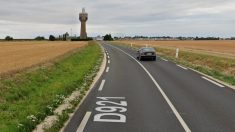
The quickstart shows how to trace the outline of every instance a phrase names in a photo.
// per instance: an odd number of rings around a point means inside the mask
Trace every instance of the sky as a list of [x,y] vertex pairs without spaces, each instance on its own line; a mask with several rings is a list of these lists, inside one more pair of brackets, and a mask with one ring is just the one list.
[[190,36],[194,37],[196,36],[207,37],[211,36],[218,37],[235,37],[235,0],[6,0],[0,0],[0,38],[5,38],[5,36],[9,35],[15,38],[34,38],[37,36],[43,36],[47,37],[51,34],[56,36],[63,33],[68,32],[71,34],[79,36],[80,28],[79,14],[82,10],[84,6],[88,14],[87,31],[88,36],[93,37],[99,35],[103,35],[110,33],[114,36],[133,36],[137,35],[150,36]]

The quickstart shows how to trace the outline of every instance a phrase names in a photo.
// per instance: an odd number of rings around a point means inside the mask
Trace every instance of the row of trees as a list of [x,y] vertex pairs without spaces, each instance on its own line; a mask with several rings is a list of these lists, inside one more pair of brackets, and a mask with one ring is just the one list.
[[[37,36],[34,40],[42,41],[40,40],[46,40],[45,37],[41,36]],[[13,41],[14,39],[14,38],[10,36],[6,36],[5,39],[7,41]],[[56,40],[55,36],[51,35],[49,37],[50,42],[51,41],[55,41]]]
[[[61,40],[66,41],[69,36],[68,34],[62,34],[64,35],[60,35],[59,38],[54,37],[56,36],[50,35],[49,37],[49,41]],[[94,39],[89,37],[86,39],[81,39],[78,37],[74,38],[76,37],[70,39],[73,41],[87,41],[92,40]],[[38,36],[33,39],[33,40],[42,41],[47,39],[43,36]],[[9,36],[6,36],[5,39],[6,41],[10,41],[14,40],[13,37]],[[30,39],[23,39],[26,40],[32,40]],[[110,39],[109,37],[108,39]]]
[[197,37],[193,40],[220,40],[220,38],[218,37]]
[[193,37],[185,37],[181,36],[177,37],[165,36],[155,36],[151,37],[147,36],[133,36],[135,37],[130,36],[126,36],[124,37],[114,37],[116,41],[118,39],[132,40],[130,39],[139,40],[221,40],[219,39],[224,40],[224,39],[227,40],[231,40],[235,39],[234,37],[228,38],[212,37],[197,37],[199,36]]
[[[46,40],[45,37],[41,36],[38,36],[34,39],[36,40],[40,40],[38,41],[42,40]],[[49,37],[49,41],[55,41],[56,40],[55,36],[51,35]]]
[[[192,37],[177,37],[173,39],[183,40],[220,40],[220,38],[218,37],[194,37],[196,38]],[[134,39],[140,38],[145,39],[150,39],[157,38],[161,39],[159,38],[164,39],[172,39],[174,38],[169,36],[158,37],[154,37],[140,36],[136,36],[134,37],[127,37],[125,38]],[[106,41],[112,41],[114,40],[111,35],[112,34],[107,34],[105,35],[103,40]],[[120,38],[114,37],[115,39],[119,39]]]

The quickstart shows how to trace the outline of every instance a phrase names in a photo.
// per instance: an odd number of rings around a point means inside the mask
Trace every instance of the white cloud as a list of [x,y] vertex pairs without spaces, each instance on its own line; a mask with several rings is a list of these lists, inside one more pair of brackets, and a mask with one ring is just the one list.
[[235,0],[234,2],[223,4],[225,5],[217,5],[213,7],[197,7],[190,10],[189,10],[188,14],[191,15],[206,14],[222,14],[222,13],[226,14],[226,12],[235,12]]
[[10,0],[6,1],[0,1],[0,38],[5,37],[5,35],[11,35],[19,38],[34,37],[38,35],[60,34],[67,31],[70,32],[70,28],[73,28],[73,32],[79,34],[79,27],[78,14],[84,6],[89,13],[88,28],[88,34],[91,36],[100,34],[111,33],[118,35],[168,35],[177,36],[181,35],[185,36],[208,35],[215,36],[219,35],[224,36],[235,36],[235,31],[231,30],[235,25],[235,0],[152,0],[120,0],[116,1],[108,0],[50,0],[46,1],[32,0]]

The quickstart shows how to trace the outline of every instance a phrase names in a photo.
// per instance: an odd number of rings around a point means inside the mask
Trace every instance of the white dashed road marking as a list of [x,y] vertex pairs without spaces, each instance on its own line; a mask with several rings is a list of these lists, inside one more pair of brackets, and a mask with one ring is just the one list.
[[176,65],[179,67],[185,70],[189,70],[188,69],[180,65]]
[[106,70],[106,72],[109,72],[109,69],[111,68],[107,67]]
[[216,85],[220,87],[226,87],[214,81],[207,78],[203,76],[202,77],[202,78]]
[[91,112],[87,112],[84,117],[76,132],[83,132],[84,129],[91,115]]
[[162,60],[167,61],[169,61],[163,58],[161,58]]
[[103,88],[105,83],[105,79],[104,81],[103,79],[99,88],[98,91],[102,91]]

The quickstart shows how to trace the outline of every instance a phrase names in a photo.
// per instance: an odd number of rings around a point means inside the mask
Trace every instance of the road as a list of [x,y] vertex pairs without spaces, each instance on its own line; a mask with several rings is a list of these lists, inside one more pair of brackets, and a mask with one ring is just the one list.
[[102,42],[102,45],[107,52],[107,66],[105,72],[96,84],[80,107],[76,112],[64,130],[66,132],[138,132],[166,132],[170,131],[179,132],[185,131],[200,132],[230,132],[235,131],[235,91],[209,79],[191,70],[164,59],[157,58],[157,61],[139,61],[135,59],[135,51],[129,48],[116,45],[112,45],[107,42]]

